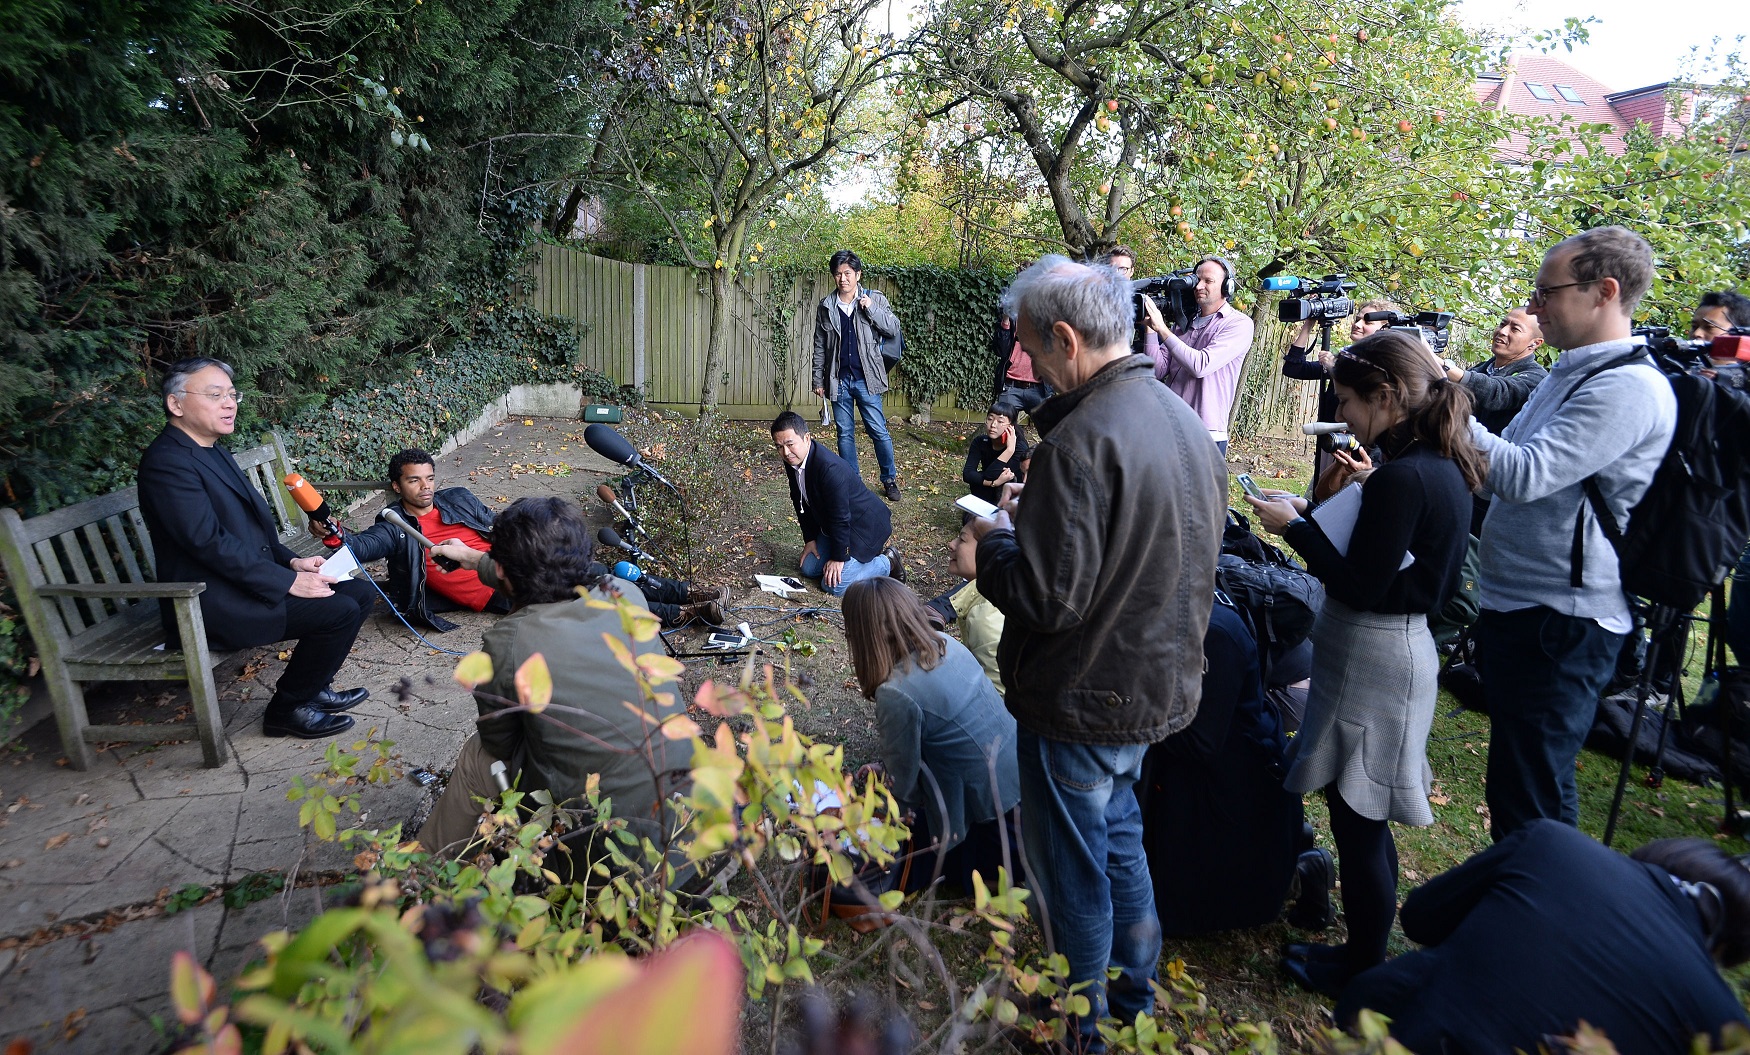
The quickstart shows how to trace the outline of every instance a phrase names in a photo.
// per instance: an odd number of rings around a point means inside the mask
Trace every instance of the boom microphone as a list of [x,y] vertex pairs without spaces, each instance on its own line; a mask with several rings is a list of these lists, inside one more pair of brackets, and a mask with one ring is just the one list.
[[624,539],[611,527],[602,527],[597,534],[597,540],[604,545],[620,549],[639,560],[648,562],[651,558],[634,544]]
[[677,494],[678,489],[653,468],[644,463],[637,450],[615,430],[606,424],[592,423],[586,427],[584,435],[587,446],[609,460],[644,472]]
[[625,507],[612,487],[606,484],[602,484],[597,487],[596,492],[600,500],[615,510],[620,516],[626,520],[634,533],[645,534],[648,538],[648,532],[641,528],[636,519]]
[[1309,436],[1320,436],[1349,431],[1349,424],[1341,422],[1330,423],[1322,422],[1308,422],[1301,426],[1302,434]]
[[[392,505],[383,510],[383,517],[403,530],[419,544],[428,550],[434,549],[435,543],[425,536]],[[431,559],[446,571],[456,571],[461,565],[455,559],[433,553]]]

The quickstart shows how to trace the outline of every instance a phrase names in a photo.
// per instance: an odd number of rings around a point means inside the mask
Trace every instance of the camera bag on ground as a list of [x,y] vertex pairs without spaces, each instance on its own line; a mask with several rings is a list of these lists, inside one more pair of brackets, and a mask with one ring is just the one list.
[[1246,518],[1230,507],[1224,531],[1215,585],[1233,604],[1245,620],[1258,648],[1263,679],[1266,686],[1276,685],[1280,680],[1272,677],[1272,667],[1307,639],[1324,599],[1323,585],[1313,576],[1279,549],[1254,535]]
[[1572,585],[1581,586],[1585,512],[1590,507],[1617,553],[1624,592],[1685,612],[1694,609],[1734,562],[1750,534],[1750,503],[1744,492],[1750,480],[1750,399],[1743,391],[1727,388],[1669,361],[1651,360],[1644,346],[1627,355],[1615,357],[1585,373],[1568,396],[1600,372],[1647,358],[1662,369],[1676,396],[1677,420],[1672,440],[1643,497],[1631,511],[1626,532],[1617,524],[1593,476],[1582,483],[1588,502],[1577,511],[1571,555]]

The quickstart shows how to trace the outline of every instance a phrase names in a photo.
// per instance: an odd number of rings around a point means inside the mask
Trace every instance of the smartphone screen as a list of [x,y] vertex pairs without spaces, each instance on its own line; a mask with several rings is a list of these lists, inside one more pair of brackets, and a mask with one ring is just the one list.
[[1242,473],[1237,475],[1236,479],[1244,492],[1258,499],[1263,499],[1267,497],[1248,474]]

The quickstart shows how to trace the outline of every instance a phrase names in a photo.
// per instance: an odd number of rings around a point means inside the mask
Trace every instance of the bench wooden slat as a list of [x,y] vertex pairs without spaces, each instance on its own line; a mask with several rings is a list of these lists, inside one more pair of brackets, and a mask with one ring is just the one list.
[[84,736],[87,743],[110,741],[147,742],[196,739],[199,734],[197,725],[189,722],[137,725],[93,725],[85,727]]
[[[59,546],[60,536],[39,540],[34,547],[44,575],[48,583],[65,585],[69,583]],[[69,594],[56,598],[55,603],[60,612],[66,634],[74,637],[89,625],[78,605],[78,600]]]
[[113,515],[127,514],[131,509],[137,514],[139,504],[137,487],[131,486],[106,495],[21,521],[18,537],[24,542],[33,544],[43,539],[55,537],[91,521]]
[[144,599],[156,598],[196,597],[207,589],[205,582],[163,583],[123,583],[114,585],[94,584],[70,584],[39,587],[36,592],[46,597],[102,598],[125,597]]
[[[80,529],[91,551],[98,576],[94,581],[108,583],[124,582],[111,556],[112,542],[104,533],[104,521],[93,521]],[[108,599],[118,613],[130,606],[133,602],[127,597],[115,597]]]
[[133,536],[137,542],[141,556],[145,563],[146,573],[142,580],[148,580],[155,577],[156,560],[150,534],[139,507],[136,505],[125,513],[132,530]]
[[129,534],[126,522],[119,516],[110,516],[105,518],[104,523],[108,526],[111,536],[115,541],[117,553],[122,563],[121,577],[130,583],[144,583],[149,577],[143,573],[136,556],[136,542]]

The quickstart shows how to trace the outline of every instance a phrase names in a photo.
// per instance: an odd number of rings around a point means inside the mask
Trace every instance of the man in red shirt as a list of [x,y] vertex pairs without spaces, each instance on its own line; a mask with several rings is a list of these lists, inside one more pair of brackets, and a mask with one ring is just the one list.
[[[452,572],[438,567],[421,545],[380,513],[372,528],[347,536],[350,547],[361,564],[388,558],[388,597],[406,617],[443,633],[456,626],[435,613],[465,608],[502,614],[511,611],[510,599],[483,582],[471,562]],[[477,552],[490,553],[494,514],[466,487],[437,488],[433,456],[420,449],[406,449],[390,458],[388,482],[400,501],[393,507],[433,543],[458,542]],[[651,609],[668,626],[679,626],[696,617],[721,624],[726,592],[644,574],[637,582]],[[313,524],[313,532],[326,533]]]

